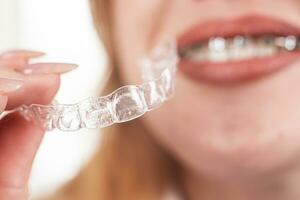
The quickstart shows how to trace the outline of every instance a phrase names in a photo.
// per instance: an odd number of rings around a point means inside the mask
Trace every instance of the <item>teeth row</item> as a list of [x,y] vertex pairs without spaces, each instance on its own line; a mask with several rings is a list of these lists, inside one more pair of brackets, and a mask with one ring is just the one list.
[[181,52],[182,56],[188,59],[200,62],[208,61],[217,62],[231,61],[271,56],[281,51],[292,51],[300,49],[300,39],[294,36],[280,37],[273,36],[253,37],[236,36],[236,37],[227,39],[220,37],[211,38],[208,42],[203,42],[196,45],[190,47],[186,49]]

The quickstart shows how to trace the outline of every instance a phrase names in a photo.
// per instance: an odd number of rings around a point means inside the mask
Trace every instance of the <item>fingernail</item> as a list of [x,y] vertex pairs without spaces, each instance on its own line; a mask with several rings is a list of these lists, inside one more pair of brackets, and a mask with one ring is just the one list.
[[1,69],[0,72],[0,94],[3,94],[15,91],[19,89],[23,86],[24,82],[23,77],[22,75],[12,70]]
[[35,64],[31,64],[27,65],[24,69],[21,69],[21,73],[26,74],[61,74],[69,72],[77,68],[78,66],[75,64],[57,63],[37,63]]
[[43,52],[38,51],[22,50],[13,50],[15,51],[10,51],[6,52],[1,55],[1,58],[5,59],[9,59],[18,57],[27,58],[25,59],[40,57],[46,54]]

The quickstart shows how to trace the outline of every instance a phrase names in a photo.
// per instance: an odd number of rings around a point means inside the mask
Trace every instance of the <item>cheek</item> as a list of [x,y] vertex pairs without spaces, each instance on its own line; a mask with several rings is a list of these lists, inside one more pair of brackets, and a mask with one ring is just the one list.
[[128,1],[120,0],[115,2],[113,10],[114,10],[114,38],[116,42],[116,52],[121,64],[119,67],[122,75],[123,81],[127,83],[131,83],[136,82],[141,80],[141,79],[137,65],[138,59],[145,55],[148,49],[149,41],[153,39],[152,36],[154,28],[155,29],[157,21],[156,19],[161,8],[161,4],[165,1],[157,0],[136,0]]
[[160,141],[178,158],[186,165],[208,175],[223,177],[231,176],[248,177],[279,169],[298,161],[300,150],[300,127],[299,123],[300,117],[300,94],[298,85],[300,84],[300,64],[296,64],[289,69],[264,80],[235,89],[225,89],[209,88],[198,83],[188,81],[184,76],[178,74],[175,97],[160,108],[146,116],[145,121],[154,130],[153,134]]

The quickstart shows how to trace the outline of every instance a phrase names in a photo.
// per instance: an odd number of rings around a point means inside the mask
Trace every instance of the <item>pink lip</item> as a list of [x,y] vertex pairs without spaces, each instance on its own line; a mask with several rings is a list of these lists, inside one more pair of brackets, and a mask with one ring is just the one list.
[[[179,69],[180,70],[189,77],[195,80],[209,82],[217,84],[229,84],[261,78],[274,73],[289,66],[298,59],[300,58],[300,52],[293,51],[295,52],[283,52],[271,57],[250,59],[248,60],[219,63],[205,62],[198,62],[182,59],[180,60]],[[215,20],[203,23],[196,26],[181,35],[178,39],[178,46],[179,50],[198,42],[206,40],[212,37],[217,37],[217,36],[226,38],[238,35],[258,36],[261,35],[277,35],[284,36],[293,35],[300,36],[300,29],[285,22],[268,17],[258,16],[247,16],[238,19],[222,20]]]

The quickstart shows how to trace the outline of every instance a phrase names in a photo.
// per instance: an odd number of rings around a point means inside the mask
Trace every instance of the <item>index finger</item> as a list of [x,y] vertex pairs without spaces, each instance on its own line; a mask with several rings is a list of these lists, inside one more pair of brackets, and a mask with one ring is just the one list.
[[10,69],[1,69],[0,67],[0,113],[5,109],[7,102],[8,99],[7,94],[11,92],[15,91],[19,89],[23,86],[24,83],[22,75]]
[[8,98],[6,95],[0,95],[0,116],[1,114],[5,109],[7,104]]

